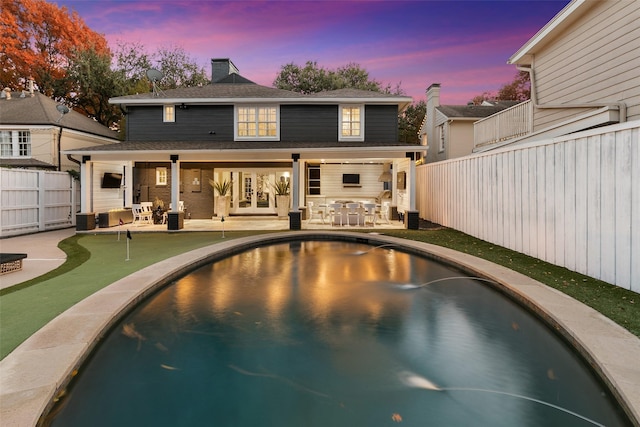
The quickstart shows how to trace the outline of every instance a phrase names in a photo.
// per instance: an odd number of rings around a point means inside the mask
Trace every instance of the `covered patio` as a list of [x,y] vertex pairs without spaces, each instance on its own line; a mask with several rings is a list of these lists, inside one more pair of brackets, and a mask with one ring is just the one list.
[[[262,230],[273,231],[289,230],[290,222],[288,217],[260,216],[230,216],[223,219],[216,217],[209,219],[185,219],[181,232],[200,231],[217,231],[254,230],[258,231]],[[317,217],[310,220],[301,220],[301,230],[356,231],[385,232],[383,230],[405,229],[404,222],[397,219],[390,219],[388,223],[384,221],[378,221],[374,224],[368,223],[364,225],[351,226],[345,225],[334,225],[327,219],[324,224]],[[104,233],[115,233],[119,231],[125,233],[128,229],[131,233],[142,232],[167,232],[167,224],[154,224],[144,223],[128,224],[77,232]]]

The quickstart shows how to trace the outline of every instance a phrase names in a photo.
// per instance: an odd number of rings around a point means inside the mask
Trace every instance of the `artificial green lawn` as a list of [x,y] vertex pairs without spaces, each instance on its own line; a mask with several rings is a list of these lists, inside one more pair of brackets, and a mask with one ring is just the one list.
[[[182,233],[145,233],[135,234],[130,242],[130,260],[126,262],[126,238],[123,233],[118,242],[116,234],[76,235],[65,240],[58,246],[67,253],[67,261],[57,269],[43,276],[13,287],[0,291],[0,359],[4,357],[23,341],[53,318],[77,302],[119,279],[156,262],[181,253],[221,241],[221,233],[207,232],[186,232]],[[501,247],[474,238],[454,230],[442,228],[435,230],[385,230],[387,235],[439,245],[480,257],[520,272],[563,292],[594,308],[640,337],[640,307],[638,294]],[[226,233],[226,240],[261,233],[254,231],[231,231]]]

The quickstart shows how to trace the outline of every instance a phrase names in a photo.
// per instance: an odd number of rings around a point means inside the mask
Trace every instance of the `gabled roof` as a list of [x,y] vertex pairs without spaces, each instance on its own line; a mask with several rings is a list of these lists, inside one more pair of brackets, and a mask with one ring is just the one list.
[[531,61],[530,55],[536,53],[537,50],[555,37],[555,35],[563,31],[570,25],[577,20],[582,13],[590,7],[594,6],[598,2],[583,0],[573,0],[568,4],[514,54],[508,59],[507,64],[529,65]]
[[77,112],[72,110],[62,116],[56,107],[57,103],[43,94],[36,92],[32,96],[28,93],[24,93],[24,97],[21,92],[11,92],[11,99],[0,98],[0,125],[24,125],[28,126],[47,125],[51,125],[117,140],[117,133],[95,121]]

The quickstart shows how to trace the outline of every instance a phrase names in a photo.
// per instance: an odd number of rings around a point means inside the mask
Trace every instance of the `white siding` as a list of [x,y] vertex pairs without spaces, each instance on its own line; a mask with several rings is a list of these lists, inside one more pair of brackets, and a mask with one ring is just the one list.
[[527,145],[417,167],[417,206],[421,217],[479,238],[640,293],[640,158],[640,121],[583,132],[579,134],[534,143]]
[[[543,105],[548,104],[558,104],[603,103],[623,101],[627,104],[628,120],[640,120],[640,1],[631,0],[621,1],[594,1],[584,16],[567,30],[553,38],[551,42],[534,55],[533,66],[535,73],[538,103]],[[546,110],[536,109],[534,117],[534,130],[539,130],[585,112],[585,109],[554,109]]]
[[117,209],[125,207],[125,203],[124,198],[125,196],[123,187],[117,189],[101,188],[102,179],[105,172],[107,172],[123,174],[123,185],[124,183],[124,166],[118,163],[100,162],[93,162],[92,186],[93,190],[93,212],[107,212],[112,209]]

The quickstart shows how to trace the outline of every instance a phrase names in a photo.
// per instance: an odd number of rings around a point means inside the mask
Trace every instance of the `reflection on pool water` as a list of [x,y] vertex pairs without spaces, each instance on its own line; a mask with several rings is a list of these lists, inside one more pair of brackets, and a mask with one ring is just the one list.
[[75,379],[67,395],[51,413],[50,426],[384,426],[399,424],[407,426],[621,426],[630,424],[597,379],[565,344],[529,313],[481,281],[461,277],[460,271],[391,247],[372,248],[355,242],[307,241],[259,247],[200,268],[154,295],[129,314],[100,345]]

